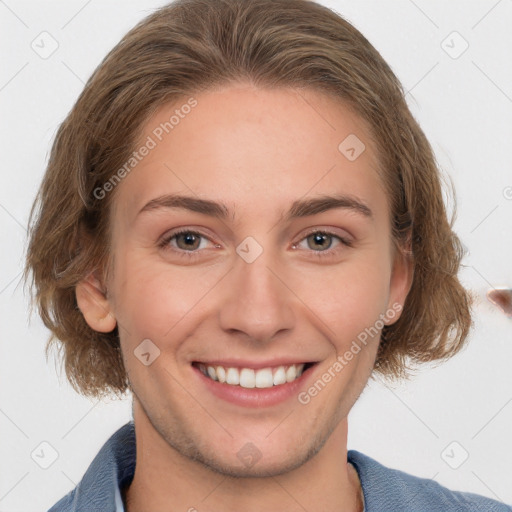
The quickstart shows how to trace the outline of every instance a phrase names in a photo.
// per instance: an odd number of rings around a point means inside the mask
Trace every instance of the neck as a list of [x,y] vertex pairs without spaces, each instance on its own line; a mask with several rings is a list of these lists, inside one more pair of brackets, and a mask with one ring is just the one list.
[[123,491],[126,512],[158,511],[165,512],[183,511],[194,512],[211,512],[220,510],[227,512],[272,510],[337,512],[341,510],[349,512],[361,512],[363,508],[359,478],[356,471],[347,461],[347,422],[346,418],[339,423],[320,451],[303,465],[286,473],[276,476],[252,478],[236,478],[217,473],[201,463],[185,457],[166,443],[153,426],[143,411],[135,406],[134,417],[136,440],[136,466],[133,480],[128,488]]

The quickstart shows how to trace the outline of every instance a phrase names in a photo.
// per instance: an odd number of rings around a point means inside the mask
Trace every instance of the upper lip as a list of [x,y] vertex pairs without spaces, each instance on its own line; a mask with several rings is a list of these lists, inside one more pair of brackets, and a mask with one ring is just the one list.
[[275,358],[263,361],[259,361],[244,359],[231,359],[199,360],[193,361],[193,364],[203,364],[207,366],[221,366],[225,368],[246,368],[259,369],[272,367],[297,365],[302,364],[314,363],[317,361],[307,360],[301,360],[293,358]]

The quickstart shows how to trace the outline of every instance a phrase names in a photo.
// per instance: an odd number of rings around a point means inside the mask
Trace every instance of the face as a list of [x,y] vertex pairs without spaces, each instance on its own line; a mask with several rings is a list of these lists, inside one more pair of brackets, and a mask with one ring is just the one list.
[[180,109],[179,122],[166,132],[161,128],[187,100],[163,107],[148,121],[140,143],[153,146],[117,187],[112,213],[114,270],[108,285],[108,306],[118,323],[124,361],[137,405],[169,447],[222,473],[239,476],[277,474],[303,464],[320,450],[338,424],[343,421],[366,384],[374,364],[383,322],[390,324],[397,320],[408,289],[407,273],[391,245],[388,202],[379,174],[370,134],[363,121],[340,102],[312,90],[264,89],[238,84],[195,95],[195,107]]

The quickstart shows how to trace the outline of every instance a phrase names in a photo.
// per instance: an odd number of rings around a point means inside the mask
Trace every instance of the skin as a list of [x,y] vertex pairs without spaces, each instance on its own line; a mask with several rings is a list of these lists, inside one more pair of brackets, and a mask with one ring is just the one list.
[[[366,345],[307,406],[299,403],[296,395],[277,405],[253,409],[232,404],[206,391],[190,362],[235,357],[258,361],[288,356],[299,361],[318,361],[300,390],[307,390],[350,346],[360,333],[394,305],[403,305],[411,285],[412,269],[392,246],[388,201],[377,170],[378,162],[367,125],[339,101],[312,90],[262,89],[240,82],[198,94],[196,107],[155,147],[117,187],[112,215],[114,270],[107,283],[102,283],[92,274],[78,285],[76,292],[79,306],[91,328],[107,333],[119,324],[122,353],[132,389],[137,448],[135,479],[126,491],[127,510],[134,512],[145,510],[172,511],[259,511],[263,510],[316,511],[362,510],[358,474],[347,461],[347,415],[368,382],[375,361],[380,335],[370,338]],[[354,195],[372,209],[372,219],[349,209],[339,208],[285,222],[284,214],[295,200],[336,193]],[[136,214],[148,201],[165,193],[179,193],[226,203],[230,215],[224,220],[181,209],[159,209]],[[165,235],[182,226],[203,234],[195,246],[196,259],[187,258],[183,236],[172,239],[166,250],[157,244]],[[356,134],[367,148],[355,161],[349,161],[337,148],[349,134]],[[257,241],[264,251],[250,264],[238,255],[235,248],[249,235]],[[144,126],[143,141],[184,102],[161,107]],[[151,339],[161,354],[147,367],[133,353],[143,339]],[[248,468],[236,455],[248,441],[257,447],[262,459]],[[307,236],[312,228],[335,233],[322,244]],[[337,236],[350,239],[354,246],[344,246]],[[335,252],[322,258],[317,256],[330,247]],[[387,324],[398,321],[399,312]]]

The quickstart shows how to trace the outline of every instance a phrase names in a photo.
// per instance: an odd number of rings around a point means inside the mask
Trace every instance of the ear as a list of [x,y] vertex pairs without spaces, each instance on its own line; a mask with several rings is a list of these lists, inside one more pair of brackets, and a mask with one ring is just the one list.
[[115,328],[117,323],[110,304],[100,282],[92,272],[84,279],[77,284],[75,291],[78,306],[84,317],[88,325],[94,330],[100,332],[110,332]]
[[408,294],[412,285],[414,273],[414,264],[408,256],[397,249],[395,252],[394,262],[391,276],[390,289],[390,293],[388,303],[388,311],[397,312],[386,321],[386,325],[391,325],[397,321],[400,317]]

